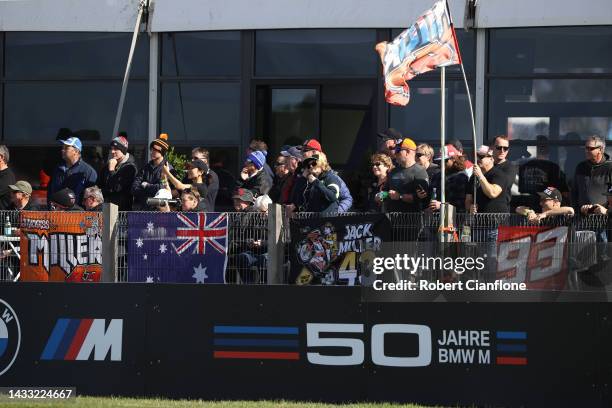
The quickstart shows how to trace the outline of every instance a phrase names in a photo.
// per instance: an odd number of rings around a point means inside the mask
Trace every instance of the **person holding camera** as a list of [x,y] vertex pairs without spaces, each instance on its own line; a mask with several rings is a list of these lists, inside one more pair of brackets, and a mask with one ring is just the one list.
[[304,200],[301,211],[310,212],[316,212],[324,214],[337,213],[339,203],[341,179],[331,168],[324,153],[320,152],[303,160],[302,174],[306,181],[306,187],[303,194]]
[[196,189],[183,189],[178,200],[166,199],[159,199],[159,212],[171,212],[170,204],[181,206],[175,211],[182,212],[205,212],[205,201]]
[[[156,197],[159,190],[165,188],[162,184],[163,168],[166,161],[165,156],[169,150],[168,134],[161,134],[159,138],[150,143],[150,155],[151,159],[138,173],[132,185],[132,192],[134,196],[134,210],[152,210],[146,203],[147,199]],[[175,172],[169,163],[169,172]]]
[[[209,167],[203,160],[198,159],[187,163],[187,177],[191,184],[182,183],[178,178],[173,175],[168,164],[164,164],[162,170],[164,175],[176,189],[180,191],[189,190],[197,190],[200,196],[201,197],[206,198],[208,193],[208,185],[205,180],[207,173],[208,175]],[[203,199],[200,204],[200,208],[202,208],[204,212],[211,211],[207,205],[207,200]]]

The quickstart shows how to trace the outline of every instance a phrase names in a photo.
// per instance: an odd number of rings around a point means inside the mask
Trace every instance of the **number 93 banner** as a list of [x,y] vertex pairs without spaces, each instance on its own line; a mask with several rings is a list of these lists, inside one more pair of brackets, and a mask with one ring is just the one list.
[[373,259],[382,248],[383,244],[389,242],[391,237],[391,226],[387,217],[383,214],[369,214],[356,216],[326,217],[307,219],[291,219],[291,269],[290,282],[300,285],[316,284],[331,285],[355,285],[361,283],[361,279],[372,267]]

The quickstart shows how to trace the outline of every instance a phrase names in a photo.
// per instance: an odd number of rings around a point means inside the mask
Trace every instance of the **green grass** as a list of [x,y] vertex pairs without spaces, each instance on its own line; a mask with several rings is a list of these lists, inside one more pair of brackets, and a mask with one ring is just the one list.
[[339,404],[313,403],[309,402],[269,401],[216,401],[182,400],[148,399],[122,398],[108,397],[104,398],[90,397],[77,397],[76,400],[65,401],[61,402],[55,401],[49,403],[41,402],[18,402],[0,403],[0,407],[30,407],[35,408],[46,407],[75,408],[73,407],[94,408],[105,408],[109,407],[130,408],[177,408],[181,407],[192,408],[323,408],[330,407],[353,408],[424,408],[421,406],[411,404],[371,403]]

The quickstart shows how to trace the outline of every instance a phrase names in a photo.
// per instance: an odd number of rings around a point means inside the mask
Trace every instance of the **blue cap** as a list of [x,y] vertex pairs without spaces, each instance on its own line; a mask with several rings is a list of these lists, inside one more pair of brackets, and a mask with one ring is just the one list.
[[60,140],[61,143],[65,145],[74,147],[80,151],[81,153],[82,149],[82,143],[79,138],[75,137],[71,137],[65,140]]

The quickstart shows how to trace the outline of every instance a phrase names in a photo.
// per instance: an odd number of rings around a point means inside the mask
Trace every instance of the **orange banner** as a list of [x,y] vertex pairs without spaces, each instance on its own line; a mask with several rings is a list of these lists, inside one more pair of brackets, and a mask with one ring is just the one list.
[[22,211],[20,221],[20,272],[22,281],[56,281],[79,282],[99,282],[102,274],[102,214],[98,212],[44,212]]

